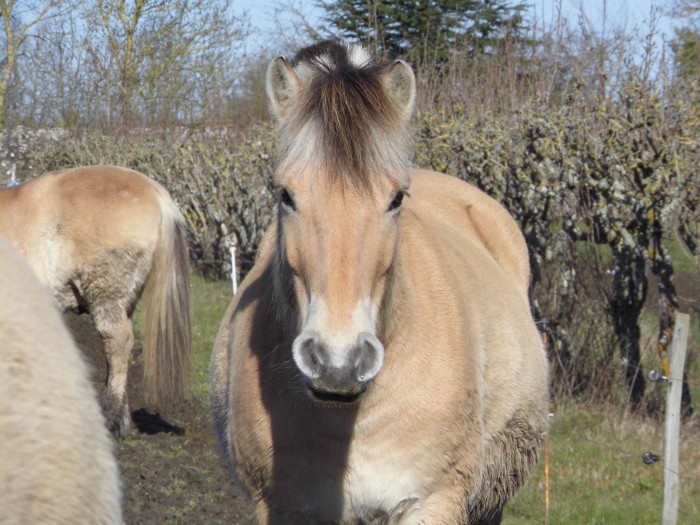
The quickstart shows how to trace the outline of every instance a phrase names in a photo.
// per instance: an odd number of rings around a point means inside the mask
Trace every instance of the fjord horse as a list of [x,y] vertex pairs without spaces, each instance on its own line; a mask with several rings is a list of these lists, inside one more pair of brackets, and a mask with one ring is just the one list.
[[39,524],[74,525],[121,525],[121,495],[117,463],[112,452],[112,444],[85,364],[49,294],[9,242],[0,236],[0,289],[2,293],[0,304],[0,522],[4,525]]
[[234,475],[250,495],[261,524],[358,524],[362,523],[441,524],[499,523],[504,504],[525,482],[537,459],[546,429],[549,366],[528,303],[529,264],[526,244],[515,222],[502,206],[471,185],[444,174],[410,169],[409,122],[415,95],[414,74],[406,63],[375,64],[361,48],[336,42],[323,42],[301,50],[291,62],[279,56],[269,65],[266,81],[272,109],[280,124],[279,158],[275,176],[278,195],[276,220],[263,239],[255,266],[240,287],[221,324],[210,363],[210,397],[216,436]]
[[189,265],[185,234],[185,221],[166,190],[150,178],[131,170],[110,166],[89,166],[47,173],[21,185],[0,189],[0,232],[10,240],[54,297],[62,310],[89,311],[104,343],[108,366],[107,385],[103,405],[109,429],[118,437],[128,434],[132,424],[126,390],[128,369],[134,342],[132,316],[138,299],[144,293],[144,383],[147,403],[156,406],[188,396],[191,353],[191,329]]

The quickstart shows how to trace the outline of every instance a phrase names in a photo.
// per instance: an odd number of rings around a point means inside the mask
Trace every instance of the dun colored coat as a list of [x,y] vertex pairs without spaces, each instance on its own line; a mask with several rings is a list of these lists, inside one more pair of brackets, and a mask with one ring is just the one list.
[[536,462],[546,429],[549,366],[528,303],[529,266],[526,244],[516,224],[503,207],[476,188],[448,175],[412,169],[408,125],[415,94],[414,74],[405,63],[375,64],[361,48],[325,41],[300,51],[294,59],[275,58],[267,70],[267,91],[280,125],[279,159],[275,177],[278,194],[277,217],[262,243],[256,264],[239,289],[222,322],[211,360],[210,396],[217,439],[233,472],[250,496],[261,524],[467,524],[500,522],[503,505],[524,484]]
[[108,166],[91,166],[48,173],[19,186],[0,189],[0,233],[8,238],[53,295],[62,310],[71,309],[90,312],[104,343],[109,368],[104,405],[108,426],[116,436],[122,436],[130,432],[131,420],[126,392],[128,368],[134,341],[132,317],[138,299],[144,292],[144,381],[147,403],[157,405],[184,397],[188,394],[191,353],[191,327],[189,273],[184,219],[164,188],[144,175],[128,169]]
[[117,464],[112,454],[111,441],[84,363],[51,298],[11,245],[0,235],[0,288],[2,295],[0,302],[0,523],[5,525],[44,524],[67,525],[121,525],[120,492]]

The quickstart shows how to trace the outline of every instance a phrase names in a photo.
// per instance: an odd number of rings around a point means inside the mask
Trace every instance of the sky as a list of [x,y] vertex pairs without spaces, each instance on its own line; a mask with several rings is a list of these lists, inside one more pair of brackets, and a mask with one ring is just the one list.
[[582,11],[596,30],[603,32],[603,28],[620,27],[636,33],[647,34],[650,26],[650,21],[655,18],[658,32],[664,35],[667,40],[673,37],[673,27],[677,23],[663,13],[668,10],[671,0],[562,0],[531,0],[536,14],[548,22],[554,21],[560,4],[561,12],[565,14],[570,21],[576,21]]
[[[608,31],[616,27],[641,35],[647,35],[651,18],[653,6],[662,10],[673,0],[525,0],[533,6],[531,11],[540,25],[543,21],[546,26],[554,23],[560,5],[561,11],[571,24],[578,22],[582,10],[592,27],[601,32],[605,29]],[[270,42],[269,32],[274,28],[273,18],[274,6],[283,3],[278,0],[234,0],[234,10],[238,9],[247,10],[250,16],[252,30],[251,43],[261,42],[265,44]],[[677,24],[668,17],[659,15],[657,20],[658,38],[661,43],[664,38],[668,42],[673,36],[673,26]],[[316,0],[292,0],[312,22],[320,15],[320,10],[315,7]]]

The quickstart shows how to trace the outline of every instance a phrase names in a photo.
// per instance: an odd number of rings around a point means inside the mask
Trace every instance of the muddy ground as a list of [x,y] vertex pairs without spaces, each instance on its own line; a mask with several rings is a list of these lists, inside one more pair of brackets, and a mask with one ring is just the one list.
[[[141,348],[136,346],[129,374],[129,398],[133,417],[138,428],[130,437],[115,442],[115,450],[121,469],[124,520],[127,525],[184,524],[245,525],[254,523],[250,507],[241,491],[235,486],[218,454],[205,401],[196,399],[158,414],[145,409],[141,392]],[[101,341],[88,315],[65,314],[70,329],[92,368],[94,383],[99,392],[103,391],[106,374],[106,365]]]

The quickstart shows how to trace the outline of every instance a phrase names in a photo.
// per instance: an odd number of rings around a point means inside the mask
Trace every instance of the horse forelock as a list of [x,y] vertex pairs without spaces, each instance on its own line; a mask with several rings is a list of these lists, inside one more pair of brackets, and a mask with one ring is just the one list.
[[388,66],[374,62],[363,48],[331,41],[318,44],[301,50],[291,63],[302,85],[298,100],[281,128],[280,167],[283,171],[293,165],[339,178],[346,184],[365,189],[370,188],[378,177],[386,177],[403,184],[410,168],[410,134],[398,108],[394,107],[386,92],[381,78]]

